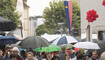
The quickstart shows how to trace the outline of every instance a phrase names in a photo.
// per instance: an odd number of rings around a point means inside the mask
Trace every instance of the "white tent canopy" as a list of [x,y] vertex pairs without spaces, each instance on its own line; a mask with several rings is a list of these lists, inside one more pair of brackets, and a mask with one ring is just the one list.
[[51,41],[60,37],[61,37],[61,34],[52,34],[50,35],[46,33],[43,35],[40,36],[48,40],[49,41]]
[[[86,33],[82,33],[81,35],[81,39],[86,39]],[[92,34],[92,39],[97,39],[97,34]]]
[[65,35],[63,36],[58,38],[51,44],[60,45],[64,44],[77,43],[78,41],[78,39],[74,38],[76,37],[70,36]]

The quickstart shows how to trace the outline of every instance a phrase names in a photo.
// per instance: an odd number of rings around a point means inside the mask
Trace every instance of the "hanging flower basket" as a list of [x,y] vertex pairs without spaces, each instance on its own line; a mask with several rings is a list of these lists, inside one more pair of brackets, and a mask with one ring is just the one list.
[[98,18],[99,17],[95,10],[93,8],[91,11],[90,9],[87,13],[87,15],[86,20],[87,18],[88,22],[92,22],[96,20],[96,18]]
[[105,0],[103,0],[102,5],[105,6]]

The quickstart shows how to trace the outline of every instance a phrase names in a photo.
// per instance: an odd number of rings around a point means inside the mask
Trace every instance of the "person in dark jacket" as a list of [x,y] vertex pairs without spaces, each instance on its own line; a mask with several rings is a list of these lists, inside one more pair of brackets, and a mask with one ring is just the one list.
[[27,56],[26,51],[22,50],[20,53],[21,57],[25,60]]
[[66,60],[65,53],[65,48],[61,48],[63,49],[59,52],[59,56],[60,60]]
[[59,56],[52,56],[54,57],[50,60],[60,60]]
[[3,51],[1,49],[0,51],[0,60],[4,60],[3,55]]
[[13,54],[10,55],[10,60],[17,60],[17,56]]
[[77,54],[77,60],[83,60],[84,58],[84,54],[83,54],[79,51]]

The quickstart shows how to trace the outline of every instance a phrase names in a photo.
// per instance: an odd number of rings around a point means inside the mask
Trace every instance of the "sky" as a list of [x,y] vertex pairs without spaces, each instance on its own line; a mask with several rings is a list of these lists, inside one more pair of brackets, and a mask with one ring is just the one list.
[[27,3],[30,7],[29,10],[29,16],[36,16],[43,15],[43,11],[45,8],[46,7],[50,6],[49,5],[49,2],[52,0],[28,0]]

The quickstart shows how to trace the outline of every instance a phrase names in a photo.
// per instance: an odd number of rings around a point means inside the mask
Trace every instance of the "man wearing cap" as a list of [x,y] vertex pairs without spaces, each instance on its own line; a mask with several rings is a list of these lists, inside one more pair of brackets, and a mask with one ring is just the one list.
[[12,51],[13,51],[13,56],[14,54],[17,58],[17,60],[25,60],[23,59],[22,58],[22,57],[18,55],[19,51],[20,50],[16,47],[14,47]]

